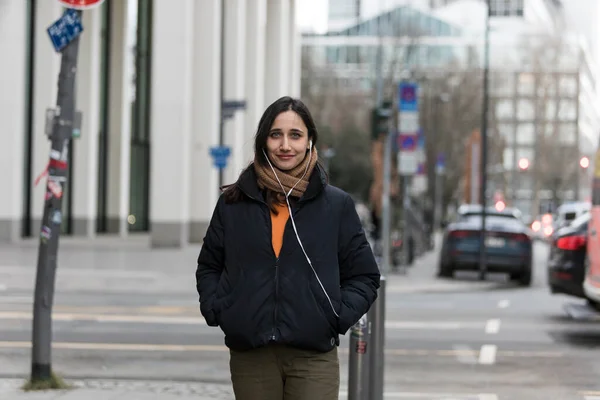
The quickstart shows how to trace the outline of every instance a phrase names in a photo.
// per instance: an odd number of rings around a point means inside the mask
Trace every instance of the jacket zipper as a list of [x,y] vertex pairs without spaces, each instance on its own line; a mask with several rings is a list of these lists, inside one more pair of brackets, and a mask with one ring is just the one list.
[[279,300],[278,285],[279,287],[278,281],[279,259],[279,257],[277,257],[275,263],[275,303],[273,313],[273,323],[271,339],[272,341],[276,341],[277,339],[276,330],[277,320],[278,306]]
[[[279,296],[279,281],[278,277],[279,265],[279,257],[276,256],[271,244],[271,251],[275,260],[275,274],[274,278],[275,288],[275,304],[273,314],[273,323],[272,330],[270,338],[271,341],[277,341],[277,336],[276,332]],[[267,209],[267,216],[268,222],[269,232],[272,232],[272,228],[271,215],[270,209],[265,201],[255,198],[251,196],[247,193],[245,193],[249,198],[265,205]],[[284,230],[284,238],[285,236],[285,231],[289,222],[289,217]],[[282,238],[282,250],[283,248],[283,243],[284,243]]]
[[[278,310],[279,300],[279,280],[278,278],[280,266],[279,263],[281,258],[276,256],[273,249],[273,256],[276,257],[275,262],[275,303],[273,315],[273,325],[271,337],[271,341],[277,341],[277,336],[276,331]],[[284,228],[284,232],[280,254],[283,249],[284,240],[285,236],[285,231],[287,230],[289,222],[289,217]],[[269,222],[270,230],[272,230],[272,225],[270,217],[270,210],[269,213]]]

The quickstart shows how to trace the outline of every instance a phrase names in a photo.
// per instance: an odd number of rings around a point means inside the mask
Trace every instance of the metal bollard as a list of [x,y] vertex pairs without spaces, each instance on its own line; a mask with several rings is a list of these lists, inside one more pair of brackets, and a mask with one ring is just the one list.
[[368,320],[367,313],[361,317],[361,318],[351,329],[349,356],[348,391],[348,400],[367,400],[369,392],[368,390],[369,378],[369,353],[370,349],[368,348],[370,333],[370,324]]
[[386,291],[386,278],[382,275],[380,281],[380,285],[378,297],[368,312],[368,318],[371,324],[370,341],[369,366],[368,400],[383,400],[384,396],[384,366],[385,360],[384,356],[385,338],[385,313]]

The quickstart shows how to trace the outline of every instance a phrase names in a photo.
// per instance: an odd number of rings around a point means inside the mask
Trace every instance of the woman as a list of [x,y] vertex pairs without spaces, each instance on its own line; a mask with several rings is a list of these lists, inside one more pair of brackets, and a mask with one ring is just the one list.
[[199,256],[196,277],[201,311],[209,326],[219,326],[225,334],[225,343],[230,350],[230,372],[235,395],[238,400],[323,400],[337,399],[339,390],[338,334],[344,334],[367,311],[376,298],[380,275],[373,255],[362,228],[351,197],[341,190],[327,184],[326,175],[318,163],[316,127],[308,109],[300,100],[282,97],[269,106],[260,120],[255,140],[255,157],[253,163],[243,171],[236,182],[224,191],[216,206]]

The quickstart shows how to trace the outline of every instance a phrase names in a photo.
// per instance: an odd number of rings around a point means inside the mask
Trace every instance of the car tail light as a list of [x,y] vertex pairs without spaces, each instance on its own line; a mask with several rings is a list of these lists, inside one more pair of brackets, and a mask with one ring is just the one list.
[[457,230],[458,231],[453,231],[449,233],[449,236],[453,238],[462,238],[472,236],[474,232],[469,231]]
[[557,248],[564,250],[576,250],[580,249],[586,245],[586,236],[570,236],[564,237],[557,239],[556,244]]

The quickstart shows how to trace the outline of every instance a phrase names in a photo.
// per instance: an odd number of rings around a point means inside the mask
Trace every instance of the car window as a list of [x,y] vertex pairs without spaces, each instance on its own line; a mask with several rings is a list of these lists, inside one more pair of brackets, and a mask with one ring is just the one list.
[[591,213],[587,212],[582,215],[576,218],[572,221],[570,225],[574,228],[577,229],[582,228],[586,228],[588,223],[590,219],[590,214]]
[[575,212],[569,212],[564,214],[564,218],[566,221],[570,221],[575,219],[577,215],[577,213]]

